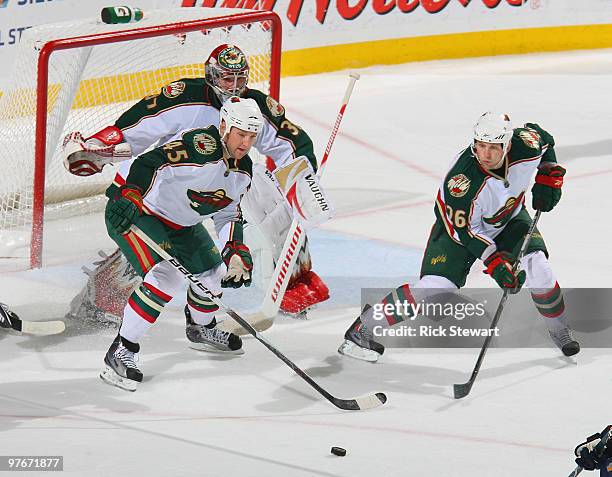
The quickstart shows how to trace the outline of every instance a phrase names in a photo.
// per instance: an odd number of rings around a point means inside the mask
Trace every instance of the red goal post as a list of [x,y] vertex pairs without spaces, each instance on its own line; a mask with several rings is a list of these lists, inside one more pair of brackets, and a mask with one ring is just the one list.
[[[49,61],[52,54],[58,51],[124,42],[170,35],[178,35],[218,28],[227,29],[238,25],[263,24],[271,32],[271,46],[269,56],[269,94],[277,100],[279,96],[282,27],[279,16],[273,12],[266,11],[242,12],[196,20],[141,27],[136,22],[131,30],[116,31],[52,40],[43,44],[38,55],[36,97],[34,167],[32,216],[30,251],[30,267],[35,268],[42,267],[43,233],[43,224],[45,209],[45,188],[47,164],[47,125],[50,86],[49,81]],[[206,57],[201,57],[202,64]]]

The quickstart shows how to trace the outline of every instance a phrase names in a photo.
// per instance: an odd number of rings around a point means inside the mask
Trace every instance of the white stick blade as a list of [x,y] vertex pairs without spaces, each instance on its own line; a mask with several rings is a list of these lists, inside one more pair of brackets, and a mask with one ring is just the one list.
[[39,335],[49,335],[60,334],[65,330],[65,326],[64,322],[60,320],[54,321],[36,322],[26,321],[22,321],[22,327],[21,332],[23,333]]

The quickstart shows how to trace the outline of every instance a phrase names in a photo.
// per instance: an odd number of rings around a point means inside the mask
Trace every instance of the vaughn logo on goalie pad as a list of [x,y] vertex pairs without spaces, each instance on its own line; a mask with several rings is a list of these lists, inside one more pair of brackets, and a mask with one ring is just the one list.
[[273,174],[285,196],[288,203],[292,209],[296,218],[302,225],[305,230],[317,226],[331,218],[333,210],[324,192],[321,188],[317,177],[314,173],[307,158],[302,156],[286,166],[276,169]]

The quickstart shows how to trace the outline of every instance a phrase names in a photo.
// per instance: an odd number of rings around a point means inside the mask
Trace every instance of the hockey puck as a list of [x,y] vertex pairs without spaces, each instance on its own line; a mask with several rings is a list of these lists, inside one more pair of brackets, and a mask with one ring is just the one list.
[[333,446],[331,449],[331,453],[338,456],[345,456],[347,452],[346,449],[339,447]]

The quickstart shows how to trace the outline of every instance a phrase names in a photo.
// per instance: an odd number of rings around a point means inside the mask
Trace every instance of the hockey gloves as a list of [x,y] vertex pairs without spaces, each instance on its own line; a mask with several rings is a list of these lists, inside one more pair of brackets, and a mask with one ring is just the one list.
[[141,215],[143,198],[140,189],[136,186],[127,184],[118,188],[114,198],[107,207],[106,212],[106,218],[108,222],[115,230],[118,234],[125,234],[129,229],[132,223]]
[[601,432],[588,437],[586,441],[578,445],[575,450],[576,459],[575,460],[578,465],[584,469],[591,471],[595,469],[600,469],[612,456],[612,443],[606,442],[606,445],[600,445],[602,438],[612,430],[612,426],[608,426]]
[[227,267],[227,272],[221,281],[222,288],[238,288],[243,285],[248,287],[251,283],[251,273],[253,266],[253,261],[248,247],[240,241],[228,241],[222,251],[221,255]]
[[561,197],[561,190],[563,183],[563,177],[566,172],[565,168],[556,163],[550,162],[542,162],[538,167],[538,172],[535,179],[535,183],[532,189],[532,207],[536,210],[540,210],[544,212],[551,211],[559,201]]
[[491,275],[501,288],[507,290],[512,294],[518,293],[525,282],[526,274],[523,270],[517,273],[513,268],[508,252],[495,252],[486,259],[484,261],[484,265],[487,267],[484,273]]

